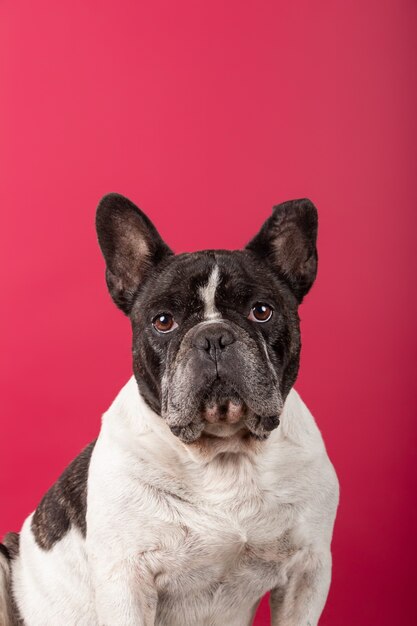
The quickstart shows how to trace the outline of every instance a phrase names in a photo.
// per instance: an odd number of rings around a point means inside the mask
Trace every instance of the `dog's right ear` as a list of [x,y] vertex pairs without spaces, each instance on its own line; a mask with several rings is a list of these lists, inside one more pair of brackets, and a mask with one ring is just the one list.
[[109,291],[115,303],[125,314],[129,314],[137,291],[151,269],[173,253],[165,243],[148,217],[128,199],[119,194],[111,193],[102,198],[97,208],[96,219],[96,226],[99,244],[106,262],[106,280]]

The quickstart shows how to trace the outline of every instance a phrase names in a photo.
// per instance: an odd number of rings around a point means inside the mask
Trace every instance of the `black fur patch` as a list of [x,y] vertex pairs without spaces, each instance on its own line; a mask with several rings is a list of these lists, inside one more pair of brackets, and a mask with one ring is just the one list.
[[4,545],[0,544],[0,548],[4,548],[7,552],[7,557],[8,555],[9,560],[13,559],[17,557],[19,553],[19,549],[20,539],[19,533],[13,532],[8,532],[5,536],[3,541]]
[[8,550],[5,545],[1,544],[0,545],[0,553],[4,555],[8,561],[9,559],[10,561],[11,557],[10,554]]
[[39,546],[46,550],[51,549],[55,543],[62,539],[72,526],[79,528],[84,537],[86,533],[86,510],[88,469],[95,442],[94,440],[73,460],[60,477],[44,496],[37,508],[32,519],[31,529]]
[[[3,539],[4,544],[0,544],[0,553],[2,554],[10,561],[16,558],[19,554],[19,548],[20,538],[19,533],[13,532],[8,532]],[[11,626],[24,626],[23,618],[22,620],[14,598],[11,582],[9,579],[7,592],[9,595],[9,601],[10,605],[9,610],[9,620],[11,620]]]

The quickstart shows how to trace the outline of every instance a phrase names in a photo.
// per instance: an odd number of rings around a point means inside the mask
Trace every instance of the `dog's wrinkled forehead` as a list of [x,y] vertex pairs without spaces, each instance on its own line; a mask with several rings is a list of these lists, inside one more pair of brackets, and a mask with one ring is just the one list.
[[253,300],[275,300],[280,299],[279,287],[283,288],[283,284],[274,278],[273,274],[249,254],[242,251],[204,251],[195,253],[174,256],[168,259],[162,268],[153,274],[137,294],[131,312],[131,317],[137,319],[145,310],[151,313],[174,313],[184,319],[194,315],[197,321],[208,321],[226,318],[235,311],[244,312]]
[[155,275],[154,279],[149,281],[137,298],[132,311],[133,316],[140,314],[138,309],[147,309],[155,313],[160,312],[174,313],[183,320],[190,316],[195,315],[200,320],[212,320],[221,318],[221,313],[219,309],[219,297],[225,283],[229,282],[228,272],[223,271],[215,255],[208,252],[173,257],[167,264],[163,271]]

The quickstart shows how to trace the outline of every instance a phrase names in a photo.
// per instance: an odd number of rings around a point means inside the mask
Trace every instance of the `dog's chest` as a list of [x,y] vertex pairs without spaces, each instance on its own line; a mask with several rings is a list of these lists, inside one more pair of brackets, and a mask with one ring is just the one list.
[[301,546],[295,542],[293,532],[296,519],[292,505],[280,503],[273,492],[265,488],[250,463],[246,459],[232,460],[211,468],[213,474],[201,476],[201,491],[194,500],[177,502],[173,505],[175,525],[167,528],[165,523],[160,526],[160,550],[155,551],[152,556],[156,586],[162,597],[183,597],[190,593],[207,594],[213,599],[233,593],[244,602],[253,603],[269,589],[285,582],[289,565]]

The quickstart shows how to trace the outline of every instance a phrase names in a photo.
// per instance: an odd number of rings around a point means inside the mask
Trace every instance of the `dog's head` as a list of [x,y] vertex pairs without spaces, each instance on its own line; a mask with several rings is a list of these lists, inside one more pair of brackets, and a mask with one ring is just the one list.
[[314,281],[317,269],[317,211],[308,199],[289,201],[274,207],[272,215],[244,249],[237,251],[211,250],[175,255],[161,238],[151,221],[129,200],[117,194],[108,194],[98,205],[96,222],[99,242],[107,265],[106,280],[112,299],[130,318],[133,330],[133,369],[140,391],[148,405],[167,422],[173,434],[189,445],[204,436],[229,437],[238,432],[249,438],[264,439],[278,424],[284,401],[297,376],[300,352],[298,306]]

